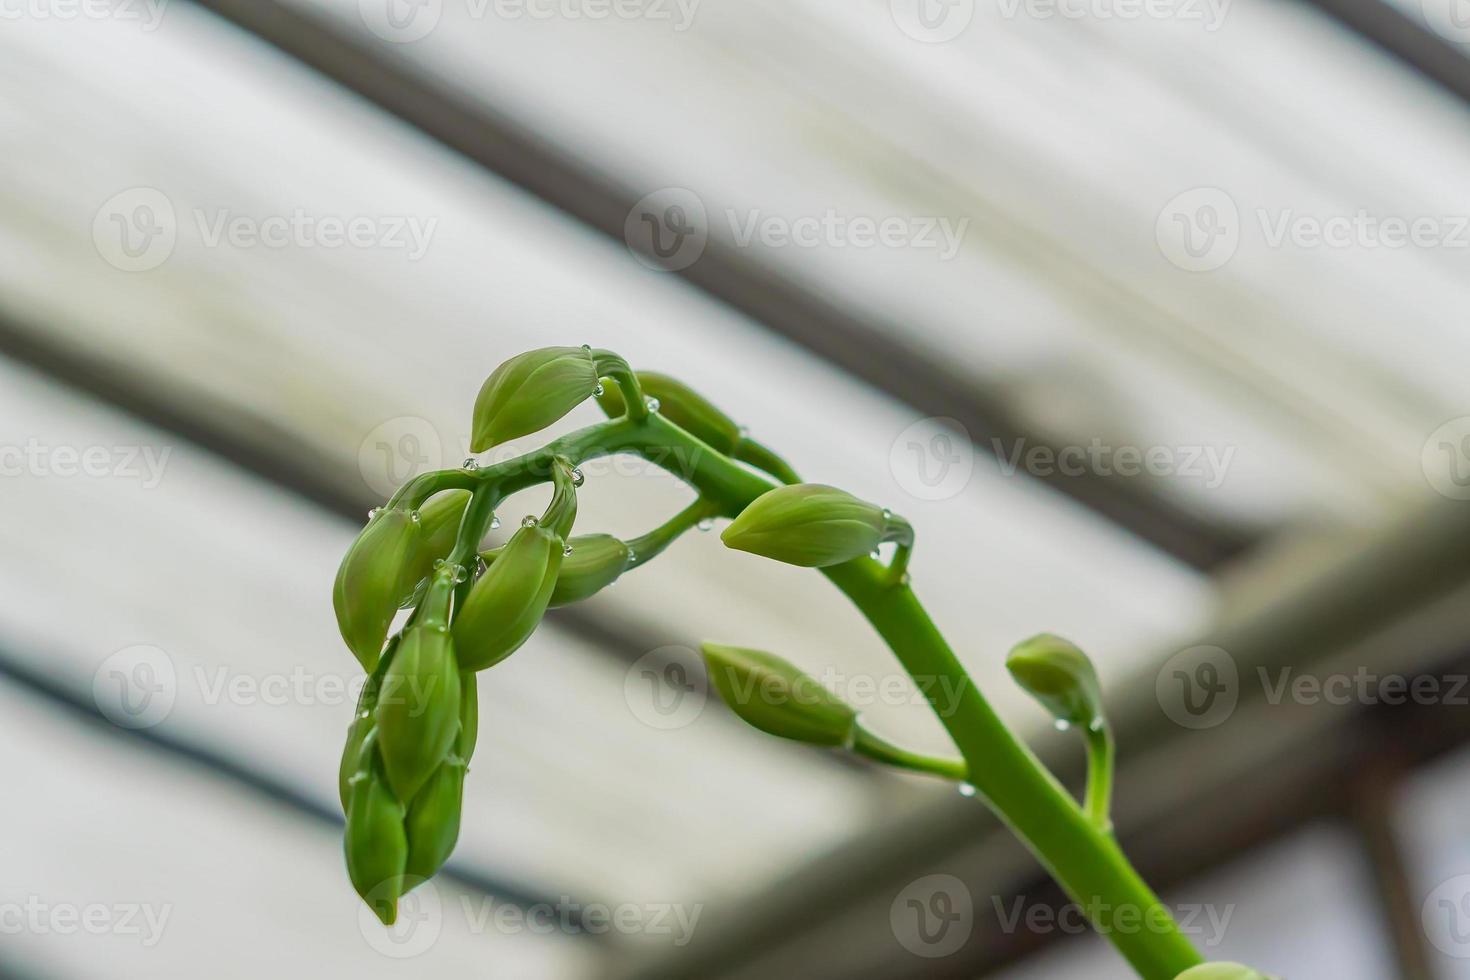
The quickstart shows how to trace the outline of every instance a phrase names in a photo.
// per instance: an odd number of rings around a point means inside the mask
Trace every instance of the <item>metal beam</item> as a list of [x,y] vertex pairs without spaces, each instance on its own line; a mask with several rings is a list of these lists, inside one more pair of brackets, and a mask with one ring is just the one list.
[[[514,184],[610,238],[623,242],[625,219],[636,202],[654,188],[635,187],[539,135],[533,127],[495,106],[493,100],[475,99],[421,73],[406,60],[353,37],[328,17],[273,0],[193,0],[196,4],[279,49],[453,151]],[[744,251],[712,238],[698,261],[677,274],[697,289],[929,417],[949,418],[961,423],[978,450],[992,454],[994,445],[1046,446],[1048,441],[1031,432],[1003,398],[976,385],[967,371],[905,344],[906,326],[811,291]],[[1250,533],[1212,521],[1160,497],[1142,480],[1088,474],[1037,478],[1059,492],[1077,500],[1154,546],[1199,569],[1210,569],[1243,552],[1256,541]]]
[[1308,5],[1316,8],[1463,101],[1470,103],[1470,59],[1448,39],[1436,33],[1421,20],[1412,17],[1386,0],[1304,0]]

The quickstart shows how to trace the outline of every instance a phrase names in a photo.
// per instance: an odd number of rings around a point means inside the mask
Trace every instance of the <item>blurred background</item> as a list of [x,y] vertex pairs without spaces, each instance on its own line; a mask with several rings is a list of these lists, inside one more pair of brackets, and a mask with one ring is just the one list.
[[[0,977],[421,976],[618,980],[889,977],[1122,978],[1129,974],[979,802],[943,785],[753,734],[686,669],[701,638],[770,649],[802,664],[905,745],[948,753],[945,737],[887,652],[820,576],[727,551],[697,532],[587,604],[558,612],[514,658],[479,677],[483,721],[456,858],[392,933],[377,927],[344,875],[334,777],[359,673],[336,633],[328,592],[338,561],[373,506],[413,473],[461,464],[477,386],[501,360],[532,346],[590,343],[687,380],[814,480],[839,485],[906,515],[918,530],[914,583],[987,695],[1072,787],[1082,752],[1007,681],[1008,646],[1043,629],[1070,636],[1098,660],[1120,740],[1118,834],[1204,952],[1294,978],[1470,978],[1470,390],[1470,280],[1470,5],[1452,0],[367,0],[0,0],[0,699],[8,804],[0,818]],[[678,481],[617,457],[588,465],[579,529],[641,534],[690,499]],[[588,404],[557,430],[600,417]]]

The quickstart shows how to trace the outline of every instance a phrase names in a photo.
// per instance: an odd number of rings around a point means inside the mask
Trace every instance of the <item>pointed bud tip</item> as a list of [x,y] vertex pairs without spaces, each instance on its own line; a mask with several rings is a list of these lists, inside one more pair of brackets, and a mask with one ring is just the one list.
[[711,682],[727,705],[746,723],[769,734],[807,743],[831,746],[851,745],[856,733],[856,711],[795,665],[773,654],[751,649],[706,642],[701,645]]

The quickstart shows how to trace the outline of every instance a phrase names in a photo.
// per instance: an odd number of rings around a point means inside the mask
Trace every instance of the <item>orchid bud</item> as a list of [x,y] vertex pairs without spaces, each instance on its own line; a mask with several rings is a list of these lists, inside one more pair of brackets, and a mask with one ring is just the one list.
[[798,566],[823,567],[839,564],[870,554],[882,543],[890,514],[881,507],[862,501],[839,489],[819,484],[794,484],[770,490],[749,504],[720,535],[725,546]]
[[477,743],[479,720],[479,706],[477,677],[473,671],[461,671],[461,696],[460,727],[456,743],[456,752],[467,763],[473,755]]
[[503,660],[517,650],[533,633],[543,617],[555,587],[565,548],[564,540],[553,531],[533,522],[517,530],[488,569],[474,584],[455,618],[453,634],[461,668],[468,670],[482,670]]
[[486,380],[480,391],[474,408],[471,448],[475,452],[482,452],[511,439],[541,430],[564,416],[581,402],[594,394],[599,379],[591,350],[574,347],[549,347],[523,353],[501,364]]
[[431,878],[448,859],[457,841],[460,827],[463,782],[465,771],[464,761],[452,753],[436,770],[409,805],[405,825],[407,844],[406,874],[410,881]]
[[465,511],[471,499],[470,490],[450,490],[436,495],[420,508],[420,535],[418,545],[406,571],[406,588],[400,598],[400,606],[407,605],[416,594],[417,588],[430,576],[437,562],[449,556],[456,542]]
[[834,746],[850,746],[856,737],[856,712],[812,677],[787,661],[765,652],[704,642],[702,649],[710,679],[727,705],[745,722],[766,733],[807,743]]
[[1040,634],[1012,647],[1005,664],[1017,683],[1037,700],[1052,714],[1059,726],[1094,730],[1102,728],[1105,722],[1099,681],[1092,662],[1081,650],[1069,641],[1051,634]]
[[400,800],[410,801],[450,751],[460,724],[461,696],[460,674],[450,633],[441,623],[430,621],[406,629],[381,683],[374,714],[380,751],[390,786]]
[[[732,453],[743,437],[737,424],[702,396],[677,379],[659,372],[639,371],[636,376],[644,394],[657,399],[659,414],[726,456]],[[625,413],[623,392],[615,386],[607,386],[597,400],[608,417],[618,417]]]
[[1219,962],[1203,964],[1193,967],[1179,974],[1174,980],[1272,980],[1270,978],[1256,970],[1237,963]]
[[572,551],[562,562],[549,605],[555,607],[574,603],[590,597],[616,581],[632,561],[632,552],[622,540],[607,534],[593,534],[573,537],[567,543]]
[[[348,801],[344,848],[349,876],[357,892],[385,925],[392,925],[396,917],[408,852],[408,844],[404,826],[404,808],[390,790],[384,778],[380,761],[370,759],[352,784]],[[375,755],[370,744],[367,748],[368,756]]]
[[334,607],[341,635],[366,671],[371,672],[376,666],[391,623],[404,591],[411,591],[415,583],[408,581],[412,564],[420,543],[420,527],[410,512],[399,508],[378,511],[350,548],[339,569],[333,592]]
[[339,795],[345,813],[349,804],[352,779],[362,768],[363,748],[376,725],[373,714],[377,701],[382,677],[396,650],[401,637],[395,636],[389,640],[378,665],[374,672],[368,676],[359,695],[339,766]]

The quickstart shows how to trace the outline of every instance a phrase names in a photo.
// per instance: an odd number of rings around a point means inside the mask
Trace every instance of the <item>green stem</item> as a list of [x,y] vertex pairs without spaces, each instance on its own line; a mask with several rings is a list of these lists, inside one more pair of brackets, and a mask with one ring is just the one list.
[[860,726],[852,750],[856,754],[893,766],[934,775],[957,782],[965,782],[968,777],[968,768],[962,759],[941,758],[920,754],[902,748],[879,737]]
[[699,498],[658,527],[625,543],[636,557],[636,567],[640,567],[664,551],[673,541],[703,520],[713,518],[719,511],[718,506]]
[[640,421],[648,414],[647,407],[640,384],[634,372],[622,357],[610,351],[600,349],[590,352],[600,378],[609,377],[618,385],[622,394],[628,416],[632,421]]
[[1110,729],[1104,725],[1097,729],[1088,729],[1085,733],[1088,756],[1088,778],[1084,808],[1092,822],[1104,832],[1111,834],[1112,824],[1110,815],[1115,749]]
[[784,484],[794,484],[802,482],[792,467],[778,454],[760,442],[747,438],[742,438],[733,449],[732,456],[736,459],[756,467]]

